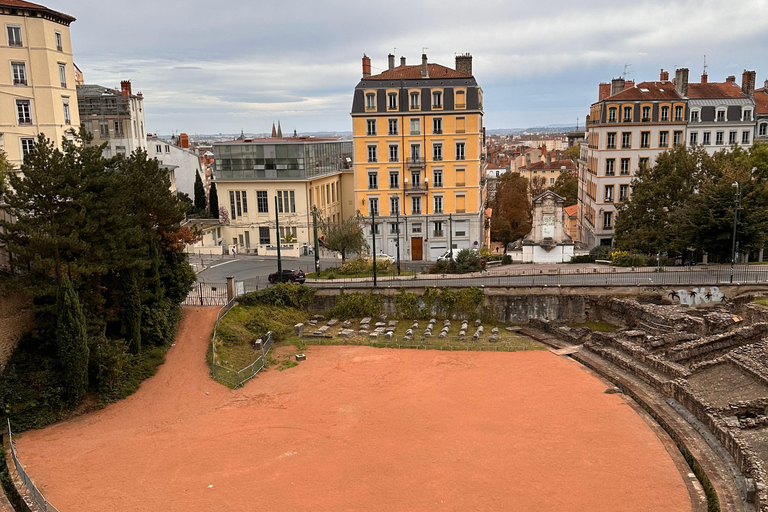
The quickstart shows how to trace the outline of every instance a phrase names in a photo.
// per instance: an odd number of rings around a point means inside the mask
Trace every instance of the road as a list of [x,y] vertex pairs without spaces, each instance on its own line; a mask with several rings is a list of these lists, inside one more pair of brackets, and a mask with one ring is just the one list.
[[[265,257],[246,255],[239,255],[235,256],[225,256],[213,261],[205,260],[206,269],[198,273],[198,282],[213,283],[224,283],[228,276],[233,276],[238,281],[244,281],[258,278],[266,283],[266,279],[268,275],[277,271],[277,259],[273,257]],[[314,272],[314,256],[303,256],[298,258],[282,257],[282,269],[300,269],[307,273]],[[338,267],[341,263],[340,259],[327,258],[329,259],[320,259],[320,270],[332,267]],[[401,268],[419,270],[423,269],[427,265],[423,263],[401,262]],[[200,264],[200,258],[192,256],[189,261]]]

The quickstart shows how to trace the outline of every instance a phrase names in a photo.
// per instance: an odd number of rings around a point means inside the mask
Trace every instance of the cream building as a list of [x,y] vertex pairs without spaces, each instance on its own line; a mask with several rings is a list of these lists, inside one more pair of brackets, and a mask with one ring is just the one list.
[[118,154],[129,155],[138,149],[147,150],[147,141],[145,131],[145,118],[143,104],[143,95],[139,93],[134,95],[132,91],[131,82],[123,80],[119,90],[91,84],[77,85],[77,92],[80,118],[86,130],[93,138],[91,145],[98,145],[106,143],[103,153],[107,159]]
[[[354,213],[347,204],[352,198],[344,199],[343,192],[353,187],[345,181],[352,181],[352,142],[333,138],[295,137],[277,137],[261,139],[247,139],[214,144],[214,174],[220,208],[225,207],[229,224],[225,223],[203,241],[207,245],[237,246],[239,252],[250,252],[256,250],[261,254],[276,254],[276,245],[279,241],[297,250],[305,244],[314,246],[312,209],[317,207],[319,217],[337,223]],[[279,231],[277,230],[276,213],[279,217]]]
[[2,33],[0,40],[0,103],[0,149],[6,153],[11,163],[18,168],[23,161],[23,156],[30,150],[39,134],[43,133],[59,147],[63,136],[71,138],[70,130],[80,125],[78,110],[75,74],[69,28],[75,18],[40,5],[20,0],[0,0],[0,26]]

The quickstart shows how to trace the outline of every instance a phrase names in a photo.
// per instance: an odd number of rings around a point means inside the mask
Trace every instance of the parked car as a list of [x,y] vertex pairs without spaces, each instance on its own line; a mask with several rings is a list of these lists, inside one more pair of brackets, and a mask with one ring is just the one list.
[[376,259],[377,261],[381,261],[385,260],[390,262],[391,263],[395,263],[396,259],[396,258],[385,253],[381,252],[376,255]]
[[304,284],[306,277],[304,271],[300,270],[292,270],[284,269],[280,275],[278,272],[273,273],[268,276],[268,281],[273,284],[280,282],[283,283],[290,282]]

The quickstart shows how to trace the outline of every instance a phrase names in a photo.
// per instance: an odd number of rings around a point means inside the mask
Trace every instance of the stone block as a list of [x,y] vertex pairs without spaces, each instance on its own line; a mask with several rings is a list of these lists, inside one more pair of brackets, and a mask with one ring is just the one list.
[[473,340],[478,340],[480,336],[480,332],[478,331],[476,331],[473,335]]
[[393,331],[389,331],[385,333],[385,338],[390,339],[393,337]]
[[371,320],[372,320],[371,317],[365,317],[359,322],[362,324],[370,324]]
[[412,336],[413,334],[413,330],[411,329],[407,329],[405,333],[405,336]]
[[297,362],[306,360],[306,355],[302,353],[303,354],[296,354],[295,359]]
[[317,321],[313,319],[308,321],[308,324],[313,326],[317,324]]
[[320,314],[317,314],[313,316],[313,319],[317,321],[321,321],[324,320],[325,317],[324,316]]
[[317,330],[324,334],[331,328],[327,325],[321,327]]
[[498,342],[499,338],[497,335],[491,335],[488,339],[488,341],[493,343],[494,342]]
[[263,340],[260,338],[254,342],[254,349],[258,350],[262,350],[263,344]]
[[359,328],[358,333],[362,335],[367,335],[369,331],[367,330],[369,329],[360,329]]
[[340,337],[344,338],[348,338],[352,337],[355,333],[352,329],[343,329],[340,333]]
[[466,333],[464,332],[460,332],[458,336],[458,339],[462,341],[466,339]]
[[459,336],[461,337],[465,337],[466,335],[466,330],[463,329],[459,331]]
[[484,327],[481,325],[477,327],[477,331],[481,334],[485,333],[484,332]]
[[419,323],[416,321],[414,321],[411,327],[411,329],[417,329],[419,327]]
[[379,322],[375,323],[375,325],[376,328],[382,327],[386,327],[387,324],[384,322]]
[[498,327],[494,327],[491,332],[493,334],[497,334],[499,333],[499,329]]
[[294,331],[296,336],[300,336],[303,334],[304,328],[304,324],[302,323],[298,323],[294,325]]
[[446,338],[447,334],[445,331],[441,331],[438,336],[438,338]]
[[447,320],[444,320],[443,325],[445,326],[449,326],[451,325],[451,321],[449,319],[445,319]]
[[382,314],[384,315],[379,316],[378,320],[380,321],[378,322],[386,322],[388,317],[386,314]]
[[388,327],[392,327],[393,328],[397,326],[398,321],[394,320],[388,322]]
[[350,320],[345,320],[342,324],[342,328],[346,329],[350,327],[351,327],[352,323]]
[[435,318],[431,318],[429,321],[429,323],[433,324],[436,323],[437,320]]
[[480,319],[476,319],[474,323],[475,328],[476,327],[479,327],[481,325],[481,321]]
[[379,337],[379,333],[377,332],[373,332],[369,334],[369,338],[377,338]]
[[423,337],[427,338],[432,337],[432,333],[427,331],[427,332],[424,333]]
[[334,325],[338,324],[339,320],[334,318],[334,319],[329,320],[327,324],[329,327],[336,326]]
[[318,336],[322,336],[326,333],[323,331],[319,330],[315,330],[314,332],[313,330],[313,335]]
[[384,332],[385,328],[383,327],[376,327],[373,332],[379,333],[380,334]]

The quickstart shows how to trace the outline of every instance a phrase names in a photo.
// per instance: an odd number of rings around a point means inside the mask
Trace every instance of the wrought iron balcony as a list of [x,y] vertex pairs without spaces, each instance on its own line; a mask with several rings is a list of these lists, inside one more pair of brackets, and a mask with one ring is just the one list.
[[425,159],[421,157],[409,157],[411,158],[406,158],[406,162],[408,167],[411,168],[421,168],[425,167],[426,163]]

